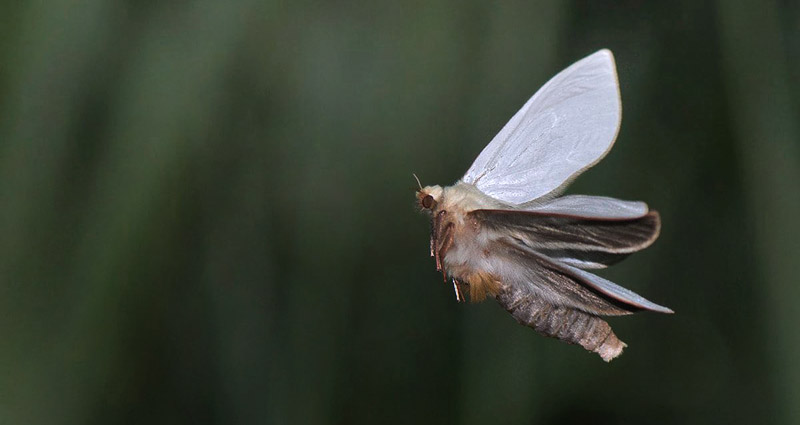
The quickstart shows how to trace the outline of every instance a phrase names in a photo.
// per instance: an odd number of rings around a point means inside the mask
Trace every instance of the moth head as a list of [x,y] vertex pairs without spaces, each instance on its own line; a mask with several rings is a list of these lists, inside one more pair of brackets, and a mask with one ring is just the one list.
[[417,191],[416,194],[418,205],[422,210],[433,211],[441,201],[443,190],[440,186],[436,185],[432,186],[426,186]]

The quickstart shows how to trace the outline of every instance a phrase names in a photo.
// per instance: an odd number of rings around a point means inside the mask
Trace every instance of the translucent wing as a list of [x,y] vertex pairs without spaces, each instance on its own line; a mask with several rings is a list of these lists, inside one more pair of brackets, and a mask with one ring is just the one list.
[[505,270],[504,281],[508,284],[526,288],[533,294],[553,304],[581,310],[595,315],[613,315],[626,314],[638,310],[648,310],[663,313],[674,313],[671,309],[654,303],[631,291],[596,275],[547,257],[533,249],[512,239],[507,238],[498,240],[499,247],[492,252],[497,253],[496,260],[505,263],[498,269]]
[[598,162],[610,149],[616,137],[621,119],[621,105],[616,71],[612,52],[603,49],[577,62],[555,76],[530,98],[483,150],[461,180],[474,185],[482,192],[499,200],[513,204],[520,204],[558,192],[583,171]]
[[650,246],[658,236],[660,228],[660,218],[657,212],[652,211],[641,216],[621,218],[617,216],[611,217],[586,216],[571,214],[553,214],[548,212],[509,210],[491,210],[483,209],[470,212],[469,217],[495,233],[509,236],[519,243],[551,259],[582,268],[602,268],[620,261],[629,255]]
[[587,218],[606,219],[625,219],[638,218],[647,214],[649,209],[646,203],[639,201],[626,201],[608,197],[581,195],[569,195],[550,200],[542,204],[525,208],[528,211]]
[[566,272],[585,283],[589,287],[598,291],[602,294],[607,296],[619,302],[638,308],[663,313],[674,313],[671,309],[654,303],[635,293],[629,290],[603,278],[593,274],[565,264],[562,264]]

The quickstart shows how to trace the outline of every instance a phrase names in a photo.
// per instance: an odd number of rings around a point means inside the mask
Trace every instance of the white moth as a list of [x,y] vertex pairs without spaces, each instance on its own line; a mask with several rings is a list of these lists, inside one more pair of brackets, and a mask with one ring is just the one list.
[[670,309],[651,302],[635,293],[584,270],[603,268],[653,244],[659,233],[661,217],[642,202],[583,195],[558,196],[573,179],[603,158],[615,142],[621,119],[621,103],[613,54],[608,50],[601,50],[572,65],[555,76],[530,98],[483,150],[461,180],[448,187],[433,186],[421,187],[417,194],[419,205],[432,218],[430,251],[445,279],[452,278],[457,300],[462,301],[466,291],[474,302],[491,295],[521,323],[544,335],[582,346],[609,361],[619,355],[626,345],[618,339],[601,315],[623,315],[642,310],[671,313]]

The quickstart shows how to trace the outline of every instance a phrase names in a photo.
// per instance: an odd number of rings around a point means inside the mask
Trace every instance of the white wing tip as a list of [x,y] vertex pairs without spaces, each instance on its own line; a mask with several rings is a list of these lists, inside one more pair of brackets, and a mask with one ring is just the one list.
[[601,54],[609,56],[613,58],[613,54],[611,50],[607,48],[603,48],[599,50],[594,54]]
[[615,68],[615,59],[612,51],[606,48],[603,48],[592,54],[586,57],[588,58],[596,59],[601,59],[606,61],[610,64],[611,68]]

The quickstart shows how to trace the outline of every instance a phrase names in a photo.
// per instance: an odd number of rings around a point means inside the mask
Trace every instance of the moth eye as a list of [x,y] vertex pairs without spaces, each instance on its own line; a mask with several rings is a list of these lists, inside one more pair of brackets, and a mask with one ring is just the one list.
[[421,204],[425,209],[430,209],[435,203],[435,201],[431,195],[427,195],[422,199]]

